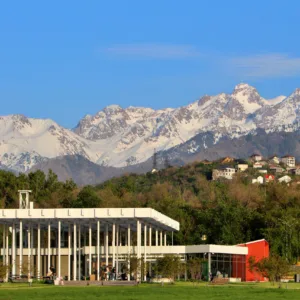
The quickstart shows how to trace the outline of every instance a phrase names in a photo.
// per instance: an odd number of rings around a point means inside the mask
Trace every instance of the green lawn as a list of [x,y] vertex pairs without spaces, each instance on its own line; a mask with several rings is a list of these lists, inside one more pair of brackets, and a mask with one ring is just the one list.
[[206,286],[202,284],[195,286],[188,284],[181,284],[160,286],[158,285],[143,285],[136,287],[97,287],[93,286],[81,287],[61,287],[38,285],[38,284],[30,288],[25,285],[4,284],[0,286],[0,300],[43,300],[47,299],[56,300],[82,299],[91,300],[97,299],[112,300],[151,300],[202,299],[220,300],[227,299],[237,299],[266,300],[279,299],[300,300],[300,285],[294,284],[289,284],[288,289],[281,289],[275,288],[269,284],[250,284],[219,286]]

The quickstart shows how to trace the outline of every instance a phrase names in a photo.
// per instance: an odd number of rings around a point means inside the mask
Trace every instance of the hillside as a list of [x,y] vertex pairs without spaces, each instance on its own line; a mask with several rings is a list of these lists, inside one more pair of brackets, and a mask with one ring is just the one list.
[[[300,244],[300,240],[298,239],[300,210],[300,187],[296,179],[290,184],[281,184],[275,181],[267,184],[251,184],[251,172],[239,173],[231,180],[223,180],[213,181],[206,179],[211,177],[212,169],[219,166],[221,162],[216,162],[212,164],[200,163],[189,164],[183,167],[172,167],[153,173],[149,173],[139,175],[133,174],[111,179],[97,186],[86,186],[79,189],[73,181],[59,182],[56,175],[51,171],[46,175],[40,171],[18,176],[6,171],[0,171],[0,196],[2,207],[17,207],[18,203],[17,189],[33,189],[31,198],[37,207],[151,207],[179,221],[181,228],[179,232],[174,234],[174,241],[179,244],[202,244],[201,238],[203,234],[207,235],[207,243],[218,244],[235,244],[257,239],[266,238],[270,243],[273,251],[285,256],[292,262],[296,261]],[[286,241],[287,227],[283,224],[288,224],[289,238]]]

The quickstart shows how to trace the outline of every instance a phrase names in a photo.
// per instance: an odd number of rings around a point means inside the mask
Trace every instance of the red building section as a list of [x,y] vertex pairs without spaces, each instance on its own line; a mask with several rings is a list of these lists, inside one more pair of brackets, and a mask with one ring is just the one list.
[[263,277],[259,274],[251,272],[249,269],[249,263],[248,261],[251,256],[255,257],[256,261],[258,261],[262,259],[262,258],[269,257],[269,244],[265,239],[261,239],[263,240],[259,240],[250,242],[244,244],[240,244],[239,246],[243,246],[248,248],[248,255],[246,255],[246,259],[245,264],[246,265],[245,272],[245,281],[267,281],[267,279]]

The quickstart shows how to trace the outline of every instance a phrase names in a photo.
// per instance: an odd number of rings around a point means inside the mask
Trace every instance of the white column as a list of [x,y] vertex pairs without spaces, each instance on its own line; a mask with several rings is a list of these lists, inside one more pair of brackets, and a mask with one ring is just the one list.
[[[149,247],[151,248],[149,248],[151,251],[152,241],[152,227],[150,224],[149,229]],[[150,250],[149,253],[151,252]]]
[[78,224],[78,276],[80,282],[81,279],[81,224]]
[[106,262],[106,266],[108,266],[108,224],[106,224],[105,231],[105,250]]
[[158,230],[156,229],[155,237],[156,239],[156,246],[158,246]]
[[131,276],[130,267],[130,255],[131,241],[130,230],[131,232],[130,224],[128,224],[127,235],[127,244],[128,260],[128,264],[127,269],[128,267],[128,271],[127,278],[128,276],[128,281],[130,281],[130,274]]
[[71,226],[69,223],[68,228],[68,281],[72,280],[71,279]]
[[51,225],[49,221],[48,223],[48,268],[47,273],[48,273],[51,266],[51,258],[50,254],[51,248]]
[[168,233],[164,232],[164,246],[167,246],[167,234]]
[[58,274],[57,272],[59,278],[60,276],[61,278],[61,222],[59,219],[58,224]]
[[139,226],[138,237],[138,257],[141,258],[141,252],[142,236],[142,225],[140,221],[139,220],[138,228]]
[[34,240],[34,227],[32,223],[31,228],[31,241],[30,245],[31,251],[31,264],[33,268],[31,272],[34,271],[34,265],[33,256]]
[[2,228],[3,228],[3,242],[2,255],[3,253],[2,257],[3,265],[5,264],[6,260],[5,256],[6,252],[6,225],[4,224]]
[[100,222],[101,221],[97,220],[97,281],[101,280],[100,279]]
[[115,243],[116,225],[117,224],[113,223],[112,228],[112,268],[116,267],[115,266]]
[[28,276],[31,277],[30,274],[31,276],[31,224],[29,224],[28,227]]
[[37,278],[40,279],[41,275],[40,277],[41,269],[40,271],[41,263],[41,246],[40,229],[40,222],[38,222],[37,237]]
[[12,248],[11,246],[12,250],[11,254],[12,256],[12,275],[16,275],[16,227],[14,222],[13,221],[12,228]]
[[137,280],[140,281],[141,279],[141,260],[140,262],[141,256],[141,224],[139,220],[137,220],[137,255],[138,263]]
[[[84,259],[85,265],[85,269],[84,274],[85,272],[85,277],[89,276],[88,275],[88,265],[87,256],[85,253]],[[84,229],[84,247],[88,246],[87,245],[87,231],[85,227]]]
[[117,246],[116,253],[116,278],[117,280],[117,276],[119,272],[119,236],[120,232],[119,229],[119,225],[117,225],[116,236],[116,246],[117,244],[116,248]]
[[91,221],[89,224],[89,275],[93,274],[92,273],[92,252],[91,254],[92,250],[92,234]]
[[19,245],[20,243],[19,249],[20,253],[19,254],[19,274],[22,275],[23,256],[23,224],[21,219],[19,225],[20,226],[19,237]]
[[[6,235],[5,233],[6,241],[6,256],[5,254],[6,260],[6,266],[9,266],[9,228],[7,224],[6,229]],[[6,277],[6,281],[8,281],[8,271],[7,269]]]
[[146,258],[147,250],[146,252],[147,246],[147,226],[145,223],[144,228],[144,281],[148,280],[147,279],[146,275],[147,273],[146,262],[147,256]]
[[73,280],[76,281],[77,277],[77,238],[77,231],[76,224],[74,221],[73,230]]
[[160,231],[160,246],[163,246],[163,240],[162,231]]
[[[152,227],[150,224],[149,233],[149,248],[148,252],[151,256],[152,250],[151,251],[152,246]],[[149,261],[149,274],[151,277],[151,261]]]

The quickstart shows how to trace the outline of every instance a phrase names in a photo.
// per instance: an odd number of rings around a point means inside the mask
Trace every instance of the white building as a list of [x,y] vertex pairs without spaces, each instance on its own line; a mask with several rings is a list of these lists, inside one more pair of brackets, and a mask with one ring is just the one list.
[[[173,245],[173,233],[181,228],[178,222],[150,208],[121,208],[47,209],[33,208],[33,203],[29,201],[28,191],[21,191],[27,195],[25,202],[20,196],[20,209],[0,209],[0,224],[3,234],[0,254],[3,262],[11,267],[6,276],[6,280],[10,278],[20,278],[24,274],[28,278],[35,277],[40,279],[49,275],[50,268],[55,269],[57,278],[65,278],[65,283],[84,280],[84,278],[90,278],[91,283],[95,284],[103,279],[102,269],[108,267],[116,269],[116,274],[124,273],[123,269],[130,270],[130,257],[135,257],[150,266],[143,274],[139,272],[134,280],[146,280],[146,271],[151,275],[152,269],[151,265],[156,261],[157,257],[166,254],[177,254],[185,262],[188,256],[199,255],[207,259],[207,274],[216,274],[220,267],[226,276],[245,280],[247,271],[246,265],[248,252],[248,246],[202,245]],[[132,276],[127,276],[127,280],[131,280]]]
[[262,168],[263,166],[264,165],[260,162],[256,162],[253,164],[253,168],[258,169],[258,168]]
[[264,178],[261,176],[256,177],[258,178],[252,179],[252,184],[258,183],[259,184],[263,184],[264,182]]
[[278,179],[278,182],[282,183],[285,182],[283,183],[288,183],[292,181],[292,178],[290,176],[286,175]]
[[295,158],[294,156],[287,155],[283,157],[282,156],[281,160],[286,166],[291,168],[295,167],[296,163]]
[[280,159],[277,155],[273,155],[273,156],[269,158],[269,163],[273,163],[278,164],[280,163]]
[[255,154],[255,153],[251,155],[250,158],[252,161],[256,161],[257,162],[262,160],[263,159],[262,155],[258,154]]
[[214,169],[213,172],[212,176],[213,180],[217,180],[219,178],[225,178],[230,180],[232,179],[234,174],[236,173],[236,169],[232,167],[223,166],[218,169]]
[[242,163],[239,163],[237,166],[238,171],[242,172],[248,169],[249,165],[248,167],[248,164],[244,163],[246,164]]

